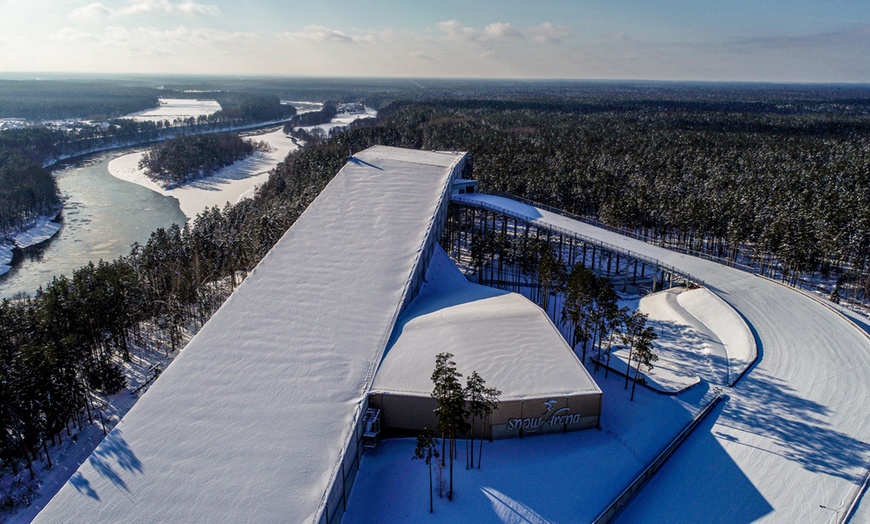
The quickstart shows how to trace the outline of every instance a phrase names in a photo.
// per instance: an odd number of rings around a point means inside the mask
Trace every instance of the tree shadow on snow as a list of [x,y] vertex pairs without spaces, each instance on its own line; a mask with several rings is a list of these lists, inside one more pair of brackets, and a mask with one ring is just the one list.
[[727,403],[724,420],[719,423],[733,426],[741,430],[761,435],[776,441],[780,449],[778,454],[798,463],[808,471],[822,473],[854,482],[860,482],[861,470],[854,466],[866,463],[870,445],[831,428],[824,418],[832,414],[827,407],[814,401],[800,397],[786,382],[756,369],[744,376],[739,385],[740,396]]
[[80,472],[76,472],[69,480],[70,484],[80,493],[82,493],[95,500],[99,501],[100,499],[95,490],[91,487],[90,483]]
[[704,352],[703,347],[708,346],[712,347],[721,342],[713,340],[707,335],[688,326],[671,321],[649,320],[648,325],[652,327],[660,337],[654,343],[656,353],[662,358],[676,363],[686,370],[715,385],[726,385],[728,377],[728,358],[711,352]]
[[113,465],[120,467],[123,471],[141,473],[143,469],[141,461],[135,455],[121,435],[121,431],[116,429],[109,434],[89,458],[89,462],[99,474],[105,477],[117,486],[129,492],[126,484],[119,474],[114,470]]

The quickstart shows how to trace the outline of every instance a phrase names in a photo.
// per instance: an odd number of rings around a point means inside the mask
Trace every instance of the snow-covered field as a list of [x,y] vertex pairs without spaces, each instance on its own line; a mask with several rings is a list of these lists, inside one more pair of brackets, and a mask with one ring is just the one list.
[[252,195],[254,188],[268,179],[269,171],[284,159],[288,153],[298,147],[280,128],[265,133],[248,136],[249,139],[268,142],[272,149],[269,153],[257,152],[250,157],[230,165],[211,176],[187,183],[171,189],[165,189],[148,178],[138,166],[143,153],[133,153],[119,157],[111,161],[108,166],[109,172],[117,178],[143,186],[163,195],[171,196],[177,199],[183,213],[191,219],[204,210],[214,206],[222,208],[227,202],[234,203],[241,199]]
[[[747,273],[650,245],[511,200],[481,194],[462,196],[462,200],[493,204],[542,223],[551,224],[658,259],[704,279],[707,286],[734,307],[746,321],[758,343],[758,361],[734,387],[727,390],[728,398],[692,435],[627,508],[618,522],[835,522],[836,512],[825,508],[842,509],[856,493],[870,462],[870,417],[866,416],[870,393],[866,380],[870,373],[870,341],[865,333],[829,308],[792,289]],[[863,326],[870,326],[870,320],[864,318]]]
[[334,128],[347,126],[352,122],[359,119],[372,118],[377,117],[377,111],[367,107],[364,113],[340,113],[332,119],[330,123],[313,126],[304,126],[299,128],[306,130],[309,133],[315,129],[321,129],[327,137]]
[[210,115],[220,110],[221,106],[214,100],[187,99],[169,98],[158,98],[159,107],[130,114],[123,117],[138,121],[150,121],[154,122],[167,120],[171,122],[176,118],[185,119],[192,117],[195,118],[202,115]]

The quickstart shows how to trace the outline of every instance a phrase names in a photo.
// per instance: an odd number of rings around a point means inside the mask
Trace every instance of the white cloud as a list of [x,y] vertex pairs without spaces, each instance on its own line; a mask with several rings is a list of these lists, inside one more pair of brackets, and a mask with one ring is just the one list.
[[112,10],[101,3],[93,3],[75,8],[70,14],[71,17],[78,20],[84,20],[97,19],[105,16],[109,16],[112,14]]
[[460,39],[470,39],[474,37],[475,33],[474,29],[464,26],[456,20],[448,20],[437,23],[438,29],[447,34],[448,37]]
[[324,43],[330,43],[349,44],[353,43],[372,44],[390,44],[399,43],[406,44],[411,41],[419,40],[416,36],[405,32],[388,29],[373,31],[359,31],[353,34],[349,34],[342,31],[319,25],[307,25],[300,31],[286,31],[280,34],[293,44]]
[[104,37],[104,43],[111,46],[113,42],[122,43],[140,43],[145,46],[173,45],[184,46],[196,46],[207,47],[212,45],[229,46],[243,45],[247,43],[259,40],[258,36],[252,33],[236,32],[231,32],[205,28],[193,28],[182,25],[171,29],[161,29],[150,27],[130,28],[113,26],[107,27]]
[[355,41],[355,39],[340,31],[317,25],[310,25],[303,28],[302,32],[291,32],[285,33],[289,38],[318,42],[329,42],[350,43]]
[[220,8],[216,5],[199,3],[192,0],[183,0],[179,2],[173,2],[169,0],[133,0],[129,5],[117,8],[111,8],[99,2],[93,3],[73,9],[70,14],[72,18],[80,20],[90,20],[105,17],[114,17],[137,16],[152,14],[179,14],[191,16],[201,16],[205,15],[216,16],[220,14]]
[[448,20],[437,23],[437,27],[445,34],[448,39],[462,41],[485,42],[492,42],[523,38],[523,34],[508,23],[498,22],[488,24],[482,29],[476,29],[472,27],[465,26],[456,20]]
[[422,51],[416,51],[411,54],[411,58],[415,59],[420,61],[431,62],[435,61],[435,58],[426,53]]
[[49,37],[51,40],[61,42],[76,42],[78,43],[99,40],[96,36],[90,33],[68,27],[64,27]]
[[531,39],[540,43],[553,44],[561,43],[563,38],[570,36],[573,33],[565,27],[555,25],[550,22],[544,22],[544,23],[531,27],[527,31],[531,38]]
[[523,29],[516,28],[509,23],[501,22],[495,22],[485,25],[482,29],[466,26],[455,20],[448,20],[437,23],[437,27],[447,39],[455,41],[467,41],[481,43],[492,43],[514,41],[529,39],[538,43],[556,44],[561,43],[563,38],[570,36],[572,32],[565,27],[556,25],[550,22],[546,22]]
[[495,23],[491,23],[484,27],[481,37],[489,41],[496,40],[513,39],[522,38],[522,33],[510,25],[512,24],[497,22]]

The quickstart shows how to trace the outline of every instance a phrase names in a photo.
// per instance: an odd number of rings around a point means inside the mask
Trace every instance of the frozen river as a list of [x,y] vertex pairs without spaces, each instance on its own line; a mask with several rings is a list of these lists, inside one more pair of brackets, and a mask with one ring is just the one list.
[[53,276],[64,274],[71,276],[73,271],[91,261],[110,260],[129,253],[132,243],[145,243],[153,230],[167,228],[174,224],[184,224],[187,220],[175,198],[164,196],[143,187],[120,180],[110,175],[107,168],[109,161],[131,151],[123,150],[92,155],[56,171],[58,186],[65,199],[62,228],[54,238],[40,246],[28,248],[24,253],[17,253],[13,269],[0,280],[0,297],[11,297],[19,293],[33,294],[37,288],[49,282]]

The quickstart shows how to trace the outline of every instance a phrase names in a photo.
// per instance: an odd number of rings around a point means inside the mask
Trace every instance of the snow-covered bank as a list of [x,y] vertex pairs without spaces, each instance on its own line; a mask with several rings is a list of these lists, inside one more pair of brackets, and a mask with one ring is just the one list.
[[0,243],[0,275],[4,274],[11,270],[11,262],[13,258],[13,254],[14,246],[4,243]]
[[700,288],[690,292],[682,293],[677,296],[678,303],[716,335],[723,346],[726,354],[729,377],[729,385],[754,362],[757,356],[757,349],[755,341],[746,323],[729,304],[707,288]]
[[[756,353],[755,341],[747,325],[731,307],[709,289],[699,288],[689,290],[674,288],[647,296],[640,300],[638,309],[649,316],[649,323],[659,337],[654,343],[655,351],[659,358],[653,369],[642,373],[651,388],[667,393],[675,393],[698,384],[701,378],[716,385],[730,385],[736,377],[754,361]],[[627,349],[614,350],[611,366],[619,372],[624,374],[627,367],[628,353]]]
[[36,219],[30,224],[20,231],[9,236],[2,242],[0,242],[0,275],[7,273],[11,268],[11,264],[14,254],[14,249],[30,247],[41,243],[53,237],[61,229],[61,223],[55,221],[58,214],[54,214],[44,215]]
[[234,203],[246,196],[250,196],[256,187],[268,179],[269,171],[284,159],[288,153],[299,147],[278,128],[269,132],[246,137],[254,140],[267,142],[273,149],[269,152],[258,152],[248,158],[226,167],[215,174],[171,189],[164,189],[145,175],[138,165],[143,153],[139,152],[122,156],[111,161],[108,166],[109,173],[117,178],[140,185],[163,195],[176,198],[183,213],[191,219],[204,210],[214,206],[223,207],[227,202]]

